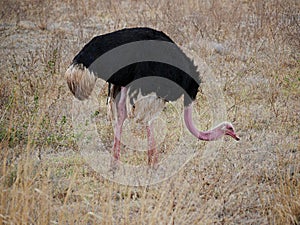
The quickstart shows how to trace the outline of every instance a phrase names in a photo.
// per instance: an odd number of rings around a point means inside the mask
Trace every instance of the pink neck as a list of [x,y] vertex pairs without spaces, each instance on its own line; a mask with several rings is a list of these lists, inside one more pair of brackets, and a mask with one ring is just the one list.
[[193,110],[192,104],[189,105],[185,107],[184,108],[184,119],[186,126],[191,133],[196,137],[201,140],[208,141],[212,141],[217,139],[224,135],[224,133],[220,128],[219,126],[211,130],[207,131],[199,131],[195,126],[192,119],[192,108]]

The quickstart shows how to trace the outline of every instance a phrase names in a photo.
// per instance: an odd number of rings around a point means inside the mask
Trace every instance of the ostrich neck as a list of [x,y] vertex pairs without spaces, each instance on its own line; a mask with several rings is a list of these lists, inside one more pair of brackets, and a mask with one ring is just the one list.
[[219,126],[211,130],[205,131],[199,131],[195,126],[192,119],[192,108],[193,110],[192,104],[189,105],[184,107],[184,119],[186,126],[191,133],[200,140],[209,141],[215,140],[221,137],[224,133],[220,128],[219,130]]

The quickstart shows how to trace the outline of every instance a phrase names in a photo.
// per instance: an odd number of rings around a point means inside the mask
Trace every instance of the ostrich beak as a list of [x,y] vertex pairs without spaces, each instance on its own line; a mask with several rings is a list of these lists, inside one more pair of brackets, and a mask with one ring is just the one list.
[[237,141],[241,140],[240,139],[234,132],[228,132],[230,131],[226,132],[226,134],[230,136],[236,140]]

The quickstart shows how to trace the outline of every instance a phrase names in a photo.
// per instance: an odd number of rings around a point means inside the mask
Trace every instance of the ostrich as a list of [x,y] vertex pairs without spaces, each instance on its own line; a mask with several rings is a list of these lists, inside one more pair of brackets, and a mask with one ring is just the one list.
[[[100,78],[108,82],[108,102],[115,119],[114,140],[112,150],[114,162],[118,162],[120,157],[120,150],[123,122],[130,116],[138,117],[138,120],[146,123],[147,136],[148,140],[148,164],[151,166],[157,163],[158,157],[153,134],[153,129],[151,125],[151,119],[155,115],[162,111],[165,102],[170,101],[174,101],[183,95],[184,97],[184,121],[187,128],[197,139],[205,141],[212,141],[218,139],[224,135],[228,135],[237,140],[239,140],[231,123],[227,122],[223,122],[212,129],[207,131],[199,131],[195,126],[192,120],[192,107],[198,91],[200,80],[197,70],[193,63],[170,38],[162,32],[149,28],[128,28],[95,37],[88,43],[83,48],[75,57],[66,72],[65,76],[70,90],[77,99],[83,100],[89,97],[95,85],[96,79]],[[112,52],[121,48],[116,54],[108,55]],[[122,60],[127,62],[116,65]],[[148,98],[140,98],[144,96],[151,96]],[[154,53],[154,58],[150,55]],[[125,59],[130,58],[128,62]],[[118,68],[114,70],[110,68]]]

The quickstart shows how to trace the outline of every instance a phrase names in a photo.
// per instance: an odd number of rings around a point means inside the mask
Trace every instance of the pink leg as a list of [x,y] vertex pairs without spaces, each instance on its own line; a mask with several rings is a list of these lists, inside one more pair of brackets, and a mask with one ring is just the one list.
[[156,143],[155,143],[153,131],[152,125],[150,122],[150,124],[146,126],[147,131],[148,143],[148,165],[151,166],[155,166],[157,164],[158,158],[158,153],[156,149]]
[[127,88],[125,87],[121,87],[120,98],[116,101],[117,115],[117,119],[115,127],[114,139],[113,152],[114,161],[115,163],[119,161],[120,157],[120,152],[121,138],[123,122],[124,122],[127,116],[126,104],[126,100]]

